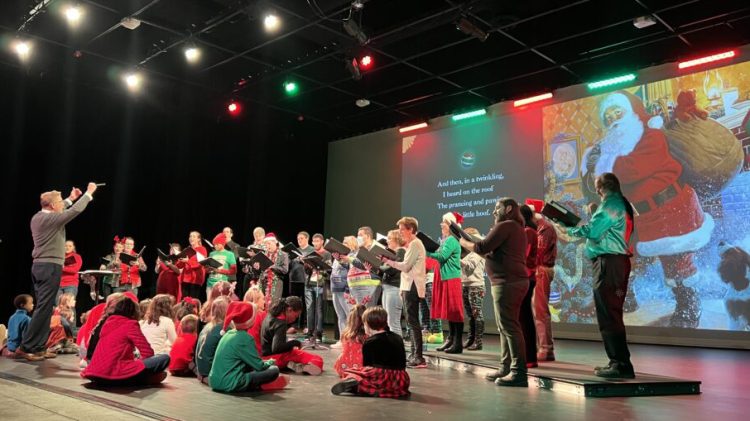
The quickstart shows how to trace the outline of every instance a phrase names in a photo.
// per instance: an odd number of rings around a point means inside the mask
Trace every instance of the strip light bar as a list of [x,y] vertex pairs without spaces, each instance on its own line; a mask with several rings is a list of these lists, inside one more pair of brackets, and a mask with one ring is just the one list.
[[586,84],[589,89],[596,89],[613,85],[628,82],[635,80],[636,75],[631,73],[632,74],[627,74],[595,82],[590,83]]
[[404,127],[402,127],[398,129],[400,133],[404,133],[424,128],[428,127],[428,125],[425,121],[420,123]]
[[514,107],[518,107],[532,103],[540,101],[554,97],[552,93],[548,92],[549,93],[546,93],[530,97],[523,99],[517,100],[513,102]]
[[486,114],[486,109],[479,109],[477,110],[476,110],[464,113],[453,115],[452,118],[453,121],[458,121],[474,117],[481,116]]
[[722,60],[732,58],[736,56],[736,51],[731,50],[725,52],[682,62],[678,63],[678,68],[681,69],[697,66],[704,64]]

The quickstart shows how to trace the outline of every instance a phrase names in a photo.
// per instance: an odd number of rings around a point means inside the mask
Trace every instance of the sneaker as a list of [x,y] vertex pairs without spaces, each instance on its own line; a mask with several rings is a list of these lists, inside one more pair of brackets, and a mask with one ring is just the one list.
[[427,362],[426,361],[423,357],[415,357],[408,361],[407,360],[406,367],[408,368],[412,368],[416,369],[421,368],[427,368],[428,366]]
[[279,377],[273,381],[262,385],[260,387],[261,390],[266,391],[282,390],[289,384],[290,380],[288,376],[284,375],[279,375]]
[[358,387],[359,383],[356,379],[352,378],[348,378],[344,380],[335,384],[331,389],[331,393],[335,395],[339,395],[345,393],[349,393],[353,394],[357,392]]
[[331,349],[341,349],[343,346],[341,342],[342,341],[337,341],[337,342],[331,345],[330,346]]
[[35,354],[41,356],[46,359],[53,359],[57,357],[57,354],[48,350],[44,350],[46,351],[41,351]]
[[528,383],[527,376],[518,373],[512,372],[511,373],[501,378],[496,379],[494,383],[498,386],[519,387],[528,387]]
[[88,363],[89,362],[85,359],[81,359],[79,363],[79,368],[81,369],[85,369],[87,367]]
[[304,364],[300,363],[290,362],[287,364],[287,368],[298,374],[302,374],[303,370]]
[[21,348],[17,348],[14,355],[16,359],[25,359],[28,361],[33,362],[42,361],[46,358],[42,355],[38,355],[34,353],[27,353],[21,350]]
[[323,370],[321,368],[316,365],[312,364],[305,364],[304,366],[303,364],[302,372],[308,374],[308,375],[317,376],[321,374]]

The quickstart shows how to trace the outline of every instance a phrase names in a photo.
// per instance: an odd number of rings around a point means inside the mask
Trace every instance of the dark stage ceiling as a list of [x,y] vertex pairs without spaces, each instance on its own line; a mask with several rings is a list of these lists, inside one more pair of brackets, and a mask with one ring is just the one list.
[[[18,67],[31,74],[60,74],[79,83],[110,89],[123,89],[117,74],[138,66],[142,71],[147,85],[199,91],[220,105],[232,98],[244,100],[246,114],[260,108],[286,115],[292,122],[300,116],[325,126],[331,139],[384,128],[576,84],[611,75],[750,43],[750,3],[746,0],[574,0],[478,1],[438,0],[279,0],[257,1],[212,0],[60,0],[30,1],[4,0],[0,6],[0,27],[6,48],[0,54],[1,64]],[[35,45],[28,62],[21,64],[9,46],[16,37],[29,38]],[[354,80],[346,62],[369,53],[375,64],[362,72],[362,80]],[[79,28],[71,29],[61,11],[66,5],[78,3],[85,12]],[[281,27],[275,34],[264,31],[264,16],[271,11],[280,18]],[[200,61],[188,65],[183,52],[189,44],[201,49]],[[355,23],[364,31],[363,44],[345,30],[345,22]],[[652,16],[656,24],[638,30],[633,24],[634,17]],[[460,18],[477,29],[475,37],[456,29]],[[286,96],[282,84],[294,80],[300,89],[295,96]],[[133,31],[119,23],[129,16],[141,22]],[[358,108],[354,102],[363,97],[371,102],[367,108]],[[222,105],[206,107],[209,112],[223,113]]]

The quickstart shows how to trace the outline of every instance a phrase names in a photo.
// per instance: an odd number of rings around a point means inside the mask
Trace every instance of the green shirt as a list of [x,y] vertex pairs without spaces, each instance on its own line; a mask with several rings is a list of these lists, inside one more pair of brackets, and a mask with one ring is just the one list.
[[[209,257],[215,259],[223,264],[222,269],[229,270],[232,265],[236,265],[236,258],[233,252],[229,250],[225,249],[221,251],[214,251],[209,254]],[[207,279],[207,287],[212,287],[218,282],[224,281],[228,281],[228,275],[215,272],[209,275]]]
[[220,332],[223,326],[210,323],[205,326],[199,335],[196,346],[195,355],[196,364],[198,372],[201,376],[207,377],[209,374],[211,369],[218,344],[221,338]]
[[573,236],[586,238],[585,254],[589,259],[593,259],[601,255],[606,254],[631,255],[628,243],[633,229],[632,224],[628,225],[628,218],[623,197],[617,193],[609,193],[604,198],[601,204],[591,218],[588,224],[578,227],[567,228],[567,233]]
[[225,333],[219,342],[209,376],[209,382],[212,390],[222,392],[235,392],[247,390],[250,384],[250,373],[254,371],[262,371],[273,365],[268,361],[263,361],[258,355],[253,338],[245,331],[233,329]]
[[457,239],[452,235],[443,241],[442,245],[434,252],[427,252],[426,256],[436,259],[440,265],[440,275],[442,280],[461,278],[461,248]]

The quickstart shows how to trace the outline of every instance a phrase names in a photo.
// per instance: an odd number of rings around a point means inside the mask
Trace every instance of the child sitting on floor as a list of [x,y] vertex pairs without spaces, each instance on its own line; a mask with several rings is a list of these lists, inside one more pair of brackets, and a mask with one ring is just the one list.
[[[280,376],[279,368],[275,365],[272,359],[264,361],[257,354],[253,338],[246,332],[255,322],[257,315],[255,305],[250,303],[237,301],[229,304],[222,331],[223,335],[216,350],[212,367],[209,376],[209,384],[214,391],[229,393],[255,390],[259,389],[263,390],[280,389],[286,386],[288,379],[284,376]],[[229,330],[231,324],[234,328]]]
[[262,325],[261,331],[262,349],[264,358],[270,358],[275,360],[277,366],[289,368],[297,373],[306,373],[312,375],[320,375],[323,369],[323,359],[318,355],[302,351],[300,341],[296,340],[287,341],[286,336],[287,328],[298,318],[302,311],[302,302],[300,298],[295,296],[291,296],[282,299],[272,307]]
[[243,301],[255,304],[258,314],[256,318],[258,322],[254,324],[252,328],[247,331],[252,336],[255,341],[256,349],[259,355],[262,355],[262,349],[261,330],[263,322],[267,316],[267,312],[265,308],[265,296],[258,286],[252,286],[245,294]]
[[331,392],[336,395],[344,393],[350,393],[356,395],[389,398],[401,398],[409,395],[410,378],[406,370],[406,358],[403,340],[400,336],[388,330],[388,316],[386,310],[378,306],[366,310],[363,316],[366,332],[368,336],[362,347],[364,368],[360,370],[347,369],[348,377],[332,387]]
[[194,315],[187,315],[181,321],[181,332],[172,346],[169,354],[170,358],[169,372],[173,375],[178,376],[195,376],[194,370],[195,366],[194,361],[194,357],[197,339],[198,317]]
[[348,374],[344,371],[348,369],[361,370],[363,366],[362,346],[367,336],[366,336],[362,317],[366,309],[365,305],[357,304],[350,310],[347,320],[347,324],[341,335],[342,351],[338,357],[334,364],[334,368],[341,378],[345,378]]
[[155,354],[169,354],[173,343],[177,340],[177,334],[173,320],[172,305],[172,296],[165,294],[159,294],[154,297],[148,308],[146,317],[140,321],[141,330],[151,346]]
[[205,384],[208,384],[208,379],[215,355],[216,349],[221,338],[221,333],[230,299],[227,297],[219,297],[212,302],[209,322],[202,330],[198,338],[195,355],[196,369],[196,374],[199,380]]
[[31,319],[29,314],[33,311],[34,305],[34,301],[32,296],[27,294],[22,294],[15,297],[13,302],[16,309],[15,313],[11,316],[8,322],[8,335],[7,346],[3,351],[3,356],[14,358],[16,355],[16,351],[20,346],[23,340],[23,334]]
[[[112,314],[104,318],[95,349],[88,365],[80,375],[85,378],[102,385],[116,386],[133,385],[146,385],[159,383],[166,378],[166,369],[169,364],[169,355],[154,355],[153,350],[142,333],[138,322],[139,312],[137,303],[130,299],[121,298],[116,302]],[[135,349],[139,351],[141,358],[135,358]]]
[[75,325],[75,305],[76,301],[75,296],[69,293],[63,293],[58,298],[58,305],[54,310],[50,322],[50,332],[47,343],[48,351],[60,354],[77,354],[79,351],[75,343],[73,328]]
[[183,297],[182,301],[178,303],[173,305],[172,310],[174,317],[174,322],[177,335],[180,333],[180,323],[181,319],[187,315],[191,314],[199,316],[201,311],[201,302],[197,299],[190,297]]

